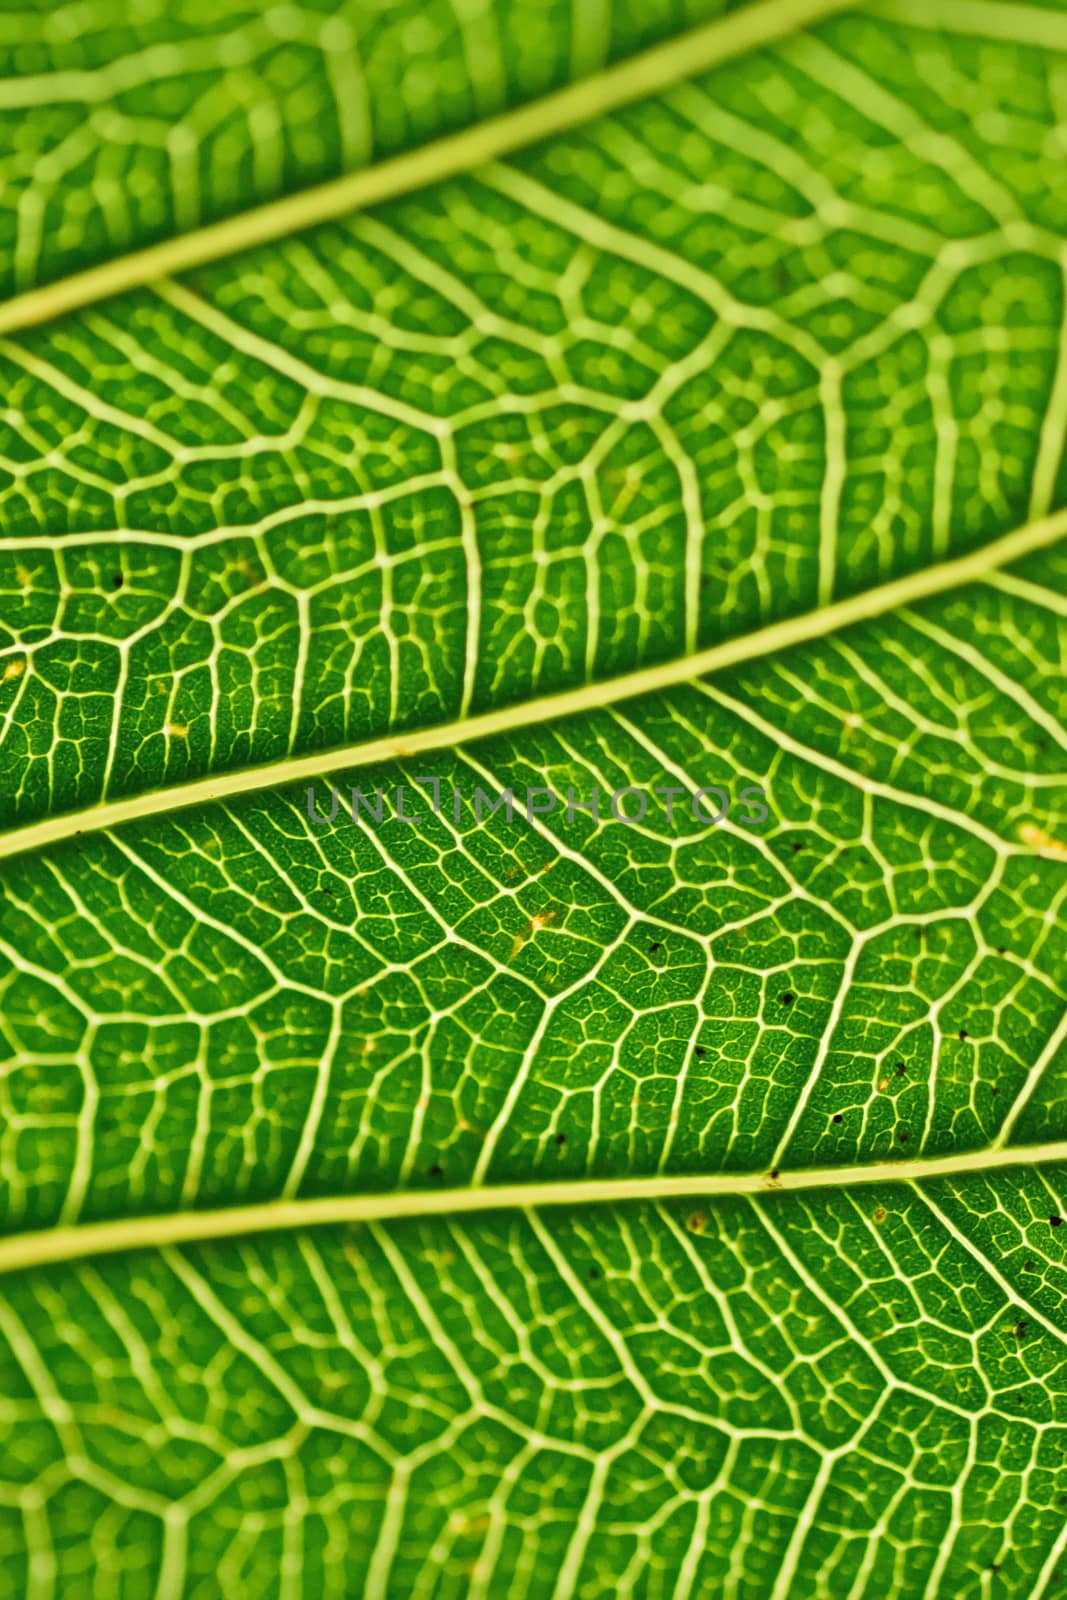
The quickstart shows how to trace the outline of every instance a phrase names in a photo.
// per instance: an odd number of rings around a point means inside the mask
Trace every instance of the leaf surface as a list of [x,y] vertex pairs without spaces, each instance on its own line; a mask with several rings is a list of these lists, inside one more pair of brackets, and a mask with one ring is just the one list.
[[[1,1596],[220,1596],[1046,1596],[1067,1595],[1067,1191],[1067,825],[1063,94],[1067,23],[1061,7],[877,7],[823,18],[782,6],[575,10],[498,6],[495,54],[473,9],[384,7],[358,50],[373,140],[344,141],[326,110],[356,102],[324,66],[350,13],[220,11],[179,39],[162,11],[138,38],[98,7],[99,71],[72,66],[55,11],[39,19],[48,63],[14,80],[38,139],[80,151],[78,175],[36,178],[18,215],[89,216],[91,227],[50,226],[48,251],[10,245],[10,282],[32,287],[5,324],[0,550],[3,884],[0,906],[0,1404]],[[455,129],[527,102],[562,129],[394,198],[221,258],[197,225],[404,148],[432,163]],[[52,277],[95,260],[138,286],[77,307],[36,327]],[[158,206],[123,228],[100,183],[120,139]],[[158,178],[162,111],[202,143],[202,201],[179,170]],[[171,232],[190,270],[157,280],[134,253]],[[674,789],[684,799],[623,822],[607,796]],[[391,797],[380,826],[345,815],[350,788]],[[477,789],[518,796],[516,814],[473,815]],[[731,805],[717,825],[689,797],[721,788]],[[575,126],[567,81],[607,111]]]

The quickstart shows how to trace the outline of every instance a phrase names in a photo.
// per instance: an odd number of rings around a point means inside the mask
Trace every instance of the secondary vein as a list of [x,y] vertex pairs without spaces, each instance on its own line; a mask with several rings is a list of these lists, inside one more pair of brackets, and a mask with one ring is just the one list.
[[1009,1150],[989,1148],[941,1156],[858,1165],[799,1169],[794,1171],[664,1175],[655,1174],[430,1190],[405,1190],[266,1201],[256,1204],[113,1219],[16,1234],[0,1240],[0,1274],[61,1262],[138,1249],[156,1248],[301,1228],[522,1209],[740,1196],[757,1196],[895,1182],[919,1182],[1002,1169],[1067,1162],[1067,1139]]
[[246,793],[310,781],[338,771],[458,746],[581,713],[604,709],[645,694],[674,687],[704,675],[770,655],[990,576],[994,571],[1067,536],[1067,508],[1026,525],[966,555],[909,574],[841,600],[690,654],[611,678],[454,721],[223,773],[52,816],[0,834],[0,860],[144,817],[233,798]]
[[314,226],[448,178],[575,127],[848,8],[851,0],[759,0],[753,5],[714,20],[581,81],[411,151],[106,262],[15,296],[0,308],[0,335],[36,325],[84,306]]

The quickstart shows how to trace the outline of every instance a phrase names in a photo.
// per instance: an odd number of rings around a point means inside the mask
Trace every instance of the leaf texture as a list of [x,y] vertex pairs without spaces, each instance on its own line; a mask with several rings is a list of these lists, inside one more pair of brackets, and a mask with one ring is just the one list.
[[[0,1218],[0,1597],[538,1597],[1044,1597],[1067,1596],[1067,1008],[1065,133],[1065,11],[957,0],[794,17],[787,7],[431,7],[146,9],[135,24],[94,0],[76,46],[63,9],[39,12],[8,88],[32,136],[0,132],[12,200],[4,270],[21,290],[265,201],[517,108],[596,73],[699,22],[693,57],[720,63],[420,189],[85,305],[4,337],[0,457]],[[409,817],[353,821],[347,798],[402,787]],[[673,789],[685,799],[624,823],[606,796]],[[476,788],[518,796],[516,814],[472,815]],[[698,789],[732,797],[718,825],[688,804]],[[732,801],[762,793],[763,820]]]
[[20,289],[235,213],[298,188],[380,160],[556,89],[732,7],[727,0],[613,0],[587,7],[527,0],[423,0],[355,7],[331,0],[253,8],[236,0],[189,0],[177,7],[146,0],[134,7],[101,0],[79,10],[52,0],[36,8],[9,5],[0,43],[5,90],[0,106],[0,159],[5,195],[1,216],[5,290]]

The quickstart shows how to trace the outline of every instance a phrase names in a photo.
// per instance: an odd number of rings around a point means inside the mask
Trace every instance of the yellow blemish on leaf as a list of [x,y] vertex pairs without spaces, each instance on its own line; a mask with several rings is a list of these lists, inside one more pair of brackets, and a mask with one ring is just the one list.
[[24,658],[16,658],[8,662],[4,670],[3,677],[4,681],[8,681],[16,679],[22,676],[26,670],[27,664]]
[[510,954],[509,959],[513,959],[529,939],[533,938],[539,931],[553,923],[557,919],[555,910],[537,914],[530,918],[525,929],[516,935]]
[[163,733],[169,737],[185,739],[188,734],[188,728],[184,725],[167,721],[163,726]]
[[485,1531],[491,1524],[491,1520],[488,1514],[473,1516],[457,1511],[450,1514],[449,1523],[453,1530],[458,1533],[473,1534]]
[[244,582],[244,586],[256,594],[268,586],[261,572],[246,556],[240,556],[234,563],[234,570]]
[[877,1223],[881,1223],[886,1218],[886,1209],[882,1206],[878,1206],[873,1213],[873,1220]]
[[1044,831],[1036,825],[1027,823],[1019,828],[1019,836],[1022,842],[1043,854],[1067,860],[1067,844]]

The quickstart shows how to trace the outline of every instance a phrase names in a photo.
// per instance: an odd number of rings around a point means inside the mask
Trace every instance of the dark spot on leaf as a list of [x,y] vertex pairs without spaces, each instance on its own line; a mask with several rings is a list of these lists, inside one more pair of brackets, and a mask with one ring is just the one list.
[[1006,954],[1006,947],[998,947],[997,952],[998,954],[1002,955]]
[[436,1164],[430,1168],[430,1176],[435,1177],[440,1177],[442,1174],[442,1168]]
[[702,1047],[695,1047],[695,1053],[697,1057],[703,1058],[706,1054],[706,1050]]
[[790,1005],[794,1002],[795,996],[792,992],[787,991],[780,997],[782,1005]]
[[961,1029],[958,1036],[961,1041],[968,1039],[968,1035],[967,1030]]
[[1000,1091],[998,1086],[992,1086],[992,1095],[997,1096]]
[[798,842],[793,842],[791,848],[794,853],[799,852],[803,847],[802,843]]
[[555,1140],[556,1145],[561,1147],[566,1144],[566,1136],[561,1133],[556,1135]]
[[1025,1335],[1028,1325],[1027,1320],[1023,1319],[1015,1325],[1015,1335],[1019,1340]]
[[779,1169],[776,1168],[771,1170],[769,1176],[771,1180],[777,1180],[779,1176]]
[[841,1114],[834,1114],[832,1119],[834,1123],[841,1123],[843,1119]]
[[660,951],[662,947],[661,943],[657,942],[654,942],[649,945],[649,951],[654,954]]
[[906,1130],[902,1130],[899,1136],[900,1143],[905,1143],[909,1142],[910,1135]]
[[1052,1214],[1049,1218],[1050,1225],[1053,1227],[1059,1227],[1063,1220],[1061,1216],[1057,1214]]
[[599,1269],[595,1267],[590,1267],[588,1274],[589,1280],[597,1280],[601,1275]]
[[1023,1269],[1028,1271],[1034,1269],[1034,1264],[1032,1260],[1028,1260],[1023,1263]]
[[124,579],[121,574],[115,574],[112,578],[111,583],[113,589],[117,590],[123,587]]

